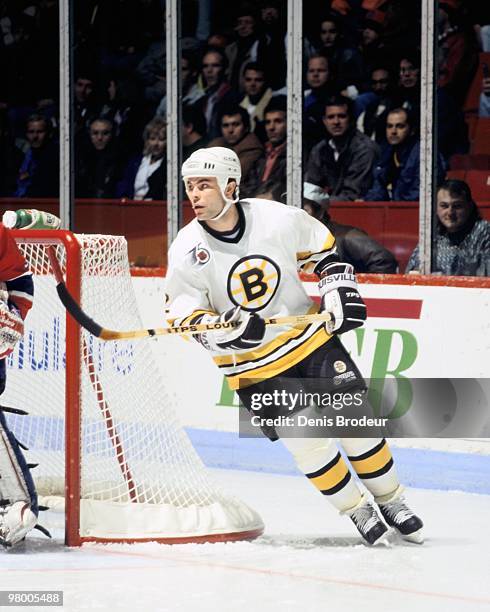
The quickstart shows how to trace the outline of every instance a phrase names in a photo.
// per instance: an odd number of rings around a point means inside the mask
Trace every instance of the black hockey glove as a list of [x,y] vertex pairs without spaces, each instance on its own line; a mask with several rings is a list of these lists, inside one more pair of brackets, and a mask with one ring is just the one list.
[[320,312],[329,312],[332,316],[332,320],[326,323],[327,332],[331,334],[335,332],[340,334],[356,328],[362,326],[367,316],[366,307],[359,293],[352,265],[338,262],[329,264],[322,272],[322,276],[319,282],[319,288],[321,299],[321,305]]
[[265,333],[265,322],[258,314],[242,311],[240,307],[235,307],[217,316],[208,315],[204,315],[199,323],[239,323],[236,327],[221,331],[213,331],[205,332],[196,336],[196,339],[208,349],[223,352],[228,352],[234,350],[253,349],[261,344]]

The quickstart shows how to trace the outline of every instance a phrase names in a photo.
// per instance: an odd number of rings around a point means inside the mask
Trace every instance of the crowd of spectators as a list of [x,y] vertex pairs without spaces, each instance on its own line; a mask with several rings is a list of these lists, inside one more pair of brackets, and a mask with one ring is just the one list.
[[[421,56],[420,51],[421,1],[387,0],[321,0],[304,3],[304,37],[303,162],[305,179],[327,193],[330,201],[418,200]],[[75,131],[75,196],[84,198],[166,199],[165,155],[166,71],[164,0],[87,0],[75,4],[73,107]],[[181,135],[184,158],[203,146],[227,146],[237,151],[243,166],[242,196],[270,196],[285,202],[286,178],[286,30],[287,2],[279,0],[251,0],[234,4],[222,0],[183,0],[181,52],[182,121]],[[0,196],[51,197],[58,196],[58,0],[1,0],[0,5],[0,66],[2,73],[0,100]],[[442,181],[454,154],[468,153],[469,141],[463,106],[478,67],[479,52],[490,49],[490,24],[478,0],[440,0],[437,19],[436,90],[438,113],[439,176]],[[484,67],[479,109],[482,116],[490,116],[490,67]]]

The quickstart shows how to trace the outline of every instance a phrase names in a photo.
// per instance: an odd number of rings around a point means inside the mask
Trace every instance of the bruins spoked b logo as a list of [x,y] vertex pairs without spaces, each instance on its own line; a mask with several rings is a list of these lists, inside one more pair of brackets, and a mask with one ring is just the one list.
[[276,263],[269,258],[262,255],[250,255],[237,261],[229,272],[227,287],[229,297],[233,303],[249,311],[257,311],[263,309],[270,301],[276,292],[280,279],[280,270]]

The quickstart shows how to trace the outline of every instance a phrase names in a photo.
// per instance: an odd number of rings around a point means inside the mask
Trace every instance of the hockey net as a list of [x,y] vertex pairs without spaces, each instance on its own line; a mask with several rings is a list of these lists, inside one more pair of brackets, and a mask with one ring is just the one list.
[[260,517],[244,503],[226,494],[214,484],[178,420],[176,401],[167,390],[164,379],[147,339],[103,343],[84,331],[67,315],[56,293],[56,283],[49,263],[48,250],[54,248],[65,275],[67,288],[88,314],[103,326],[119,329],[141,329],[142,325],[131,280],[125,239],[119,236],[77,235],[63,231],[19,231],[13,233],[34,275],[35,289],[34,306],[27,318],[24,339],[9,358],[7,388],[2,399],[2,404],[26,410],[30,416],[8,416],[17,439],[29,447],[28,459],[39,464],[33,473],[39,496],[50,507],[63,507],[66,515],[65,541],[72,546],[87,541],[159,541],[169,543],[257,538],[264,529]]

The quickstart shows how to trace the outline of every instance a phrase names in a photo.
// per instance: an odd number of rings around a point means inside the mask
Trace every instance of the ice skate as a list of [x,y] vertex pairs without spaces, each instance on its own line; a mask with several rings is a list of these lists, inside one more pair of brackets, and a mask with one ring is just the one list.
[[388,525],[395,528],[405,540],[419,544],[423,543],[423,537],[422,532],[423,522],[404,502],[403,498],[400,497],[387,503],[379,504],[379,508],[384,519]]
[[378,543],[383,537],[387,533],[388,529],[380,517],[374,505],[371,502],[367,501],[353,510],[347,513],[362,536],[370,545]]

